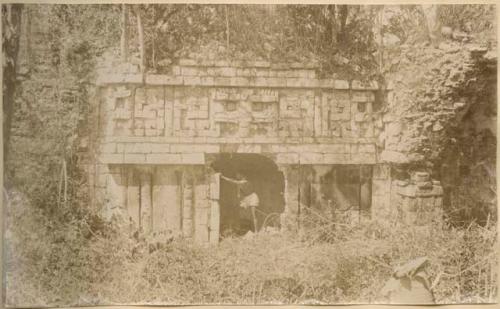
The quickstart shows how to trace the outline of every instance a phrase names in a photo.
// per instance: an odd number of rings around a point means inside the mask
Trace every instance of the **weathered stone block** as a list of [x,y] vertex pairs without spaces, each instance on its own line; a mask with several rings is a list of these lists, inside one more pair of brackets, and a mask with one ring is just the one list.
[[[201,225],[203,226],[208,227],[208,219],[210,208],[206,207],[196,207],[195,210],[195,224],[197,225]],[[198,199],[198,194],[194,195],[197,197],[197,201],[201,199]],[[209,202],[206,200],[200,200],[204,202]],[[208,241],[208,236],[207,239]]]
[[101,152],[106,153],[115,153],[116,151],[116,143],[104,143],[106,144],[101,144],[100,149]]
[[199,76],[200,70],[198,67],[182,67],[181,70],[181,74],[184,76]]
[[335,80],[331,79],[321,79],[316,81],[317,87],[324,88],[335,88]]
[[129,144],[124,144],[124,152],[127,153],[150,153],[151,151],[150,145],[146,143],[127,143]]
[[191,59],[187,59],[183,58],[185,59],[179,59],[179,62],[178,62],[180,66],[196,66],[197,64],[196,60]]
[[198,65],[208,67],[213,66],[215,65],[215,61],[214,60],[206,59],[199,59],[198,61]]
[[367,82],[363,82],[356,80],[352,82],[351,88],[354,90],[377,90],[378,88],[378,83],[375,81]]
[[206,144],[202,145],[196,144],[172,144],[170,147],[170,152],[175,153],[187,153],[196,152],[203,153],[201,152],[211,153],[215,153],[219,152],[220,148],[220,146],[215,144]]
[[154,118],[149,118],[144,121],[144,127],[147,129],[152,129],[156,128],[157,120]]
[[382,196],[390,193],[390,183],[388,183],[388,180],[384,180],[372,179],[372,194],[374,195],[378,195]]
[[98,157],[98,161],[101,163],[122,163],[124,158],[123,154],[103,154]]
[[201,164],[201,165],[205,164],[205,157],[203,153],[184,153],[182,154],[181,155],[181,159],[183,164]]
[[359,144],[357,149],[359,153],[375,153],[376,149],[375,145],[371,144]]
[[[215,79],[214,81],[216,86],[230,86],[231,82],[231,78],[229,77],[215,77]],[[219,100],[222,100],[218,98],[216,98]]]
[[201,77],[201,85],[206,86],[213,86],[215,85],[215,81],[214,77]]
[[269,78],[268,78],[259,77],[255,78],[255,86],[264,87],[286,87],[286,79],[284,78],[273,78],[269,77]]
[[323,155],[323,159],[322,164],[348,164],[350,160],[350,158],[349,154],[337,153],[327,153]]
[[97,185],[100,187],[107,188],[108,184],[108,178],[111,176],[108,174],[99,174],[97,178]]
[[145,134],[144,128],[135,128],[134,131],[134,136],[144,136]]
[[126,87],[124,86],[120,86],[119,88],[118,86],[113,94],[115,98],[127,98],[131,96],[132,95],[132,91]]
[[249,62],[249,66],[258,67],[270,67],[270,62],[266,61],[252,61],[254,62]]
[[261,145],[249,144],[239,144],[237,152],[240,153],[260,153],[262,152],[262,148]]
[[381,152],[380,159],[382,162],[395,163],[399,163],[403,164],[409,162],[407,155],[404,154],[399,152],[393,151],[385,150]]
[[201,84],[201,80],[200,77],[196,76],[183,76],[183,84],[187,86],[196,86]]
[[390,177],[390,166],[386,164],[375,164],[377,165],[373,166],[373,179],[389,179]]
[[315,80],[313,80],[305,78],[286,78],[286,87],[295,87],[304,88],[315,87]]
[[175,154],[169,153],[161,154],[157,153],[153,153],[151,154],[147,154],[146,157],[146,163],[149,164],[182,164],[182,158],[180,154]]
[[272,144],[271,147],[271,152],[278,153],[284,153],[289,152],[287,145],[283,144]]
[[349,144],[321,144],[317,146],[321,152],[326,153],[350,153],[350,148]]
[[250,79],[243,77],[231,77],[230,82],[230,86],[237,87],[243,87],[251,85]]
[[315,74],[316,75],[314,70],[297,70],[297,75],[298,77],[307,79],[311,79],[315,78]]
[[142,164],[146,163],[146,155],[144,154],[139,154],[125,153],[123,156],[123,163],[128,164]]
[[351,155],[351,163],[364,164],[375,164],[376,162],[376,158],[375,154],[369,153],[354,153],[352,154]]
[[369,91],[352,91],[351,96],[352,101],[357,102],[369,102],[374,101],[374,93]]
[[324,159],[324,155],[320,153],[304,152],[302,153],[300,153],[299,156],[300,164],[320,164],[322,163]]
[[142,74],[125,74],[107,73],[103,73],[98,76],[96,82],[97,85],[113,84],[132,83],[142,83]]
[[345,80],[335,80],[334,83],[334,87],[335,89],[339,89],[346,90],[350,88],[349,86],[349,82]]
[[257,69],[259,70],[252,69],[249,76],[266,77],[276,77],[276,75],[272,76],[271,75],[269,70],[265,69]]
[[224,60],[218,60],[216,61],[215,61],[214,65],[218,67],[227,67],[231,65],[232,64],[228,61]]
[[155,110],[136,110],[135,113],[135,118],[141,118],[148,119],[152,119],[157,117],[156,112]]
[[170,151],[170,144],[162,143],[160,144],[151,144],[150,149],[151,149],[151,153],[169,153]]
[[123,153],[125,148],[125,145],[127,144],[121,143],[117,143],[116,146],[116,152],[119,153]]
[[180,85],[184,82],[183,81],[182,77],[178,76],[160,75],[154,74],[150,74],[146,76],[146,84],[151,85]]
[[279,164],[298,164],[299,160],[299,154],[295,153],[278,153],[276,157],[276,163]]
[[219,67],[221,68],[217,68],[216,72],[218,76],[225,76],[232,77],[236,76],[236,68],[230,67]]
[[132,117],[132,111],[127,110],[123,109],[118,109],[120,110],[115,110],[113,114],[113,118],[116,119],[131,119]]
[[428,181],[430,180],[430,176],[428,172],[414,172],[411,176],[411,180],[417,182],[423,182]]

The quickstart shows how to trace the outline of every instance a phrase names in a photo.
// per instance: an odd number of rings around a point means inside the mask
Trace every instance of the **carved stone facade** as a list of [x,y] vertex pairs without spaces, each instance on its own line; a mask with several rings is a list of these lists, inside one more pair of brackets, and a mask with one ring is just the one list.
[[[284,180],[276,188],[275,196],[261,202],[280,204],[280,198],[284,206],[282,220],[300,215],[300,208],[333,203],[340,208],[357,210],[360,217],[362,208],[368,215],[382,203],[384,194],[391,182],[384,179],[378,163],[376,140],[383,127],[382,115],[378,109],[382,105],[377,84],[317,78],[314,68],[303,64],[274,65],[263,61],[198,61],[182,58],[169,75],[114,74],[108,73],[99,75],[96,107],[98,122],[96,143],[95,182],[95,205],[102,205],[107,214],[116,213],[124,214],[131,224],[146,231],[175,233],[202,242],[218,242],[221,224],[220,191],[223,185],[216,175],[234,170],[217,170],[213,165],[224,155],[230,154],[229,164],[253,166],[263,169],[260,174],[248,169],[255,183],[264,182],[270,165],[275,165]],[[258,194],[270,196],[262,187]],[[348,182],[352,178],[352,185],[339,185]],[[372,208],[372,196],[377,205]],[[341,166],[352,166],[350,171]],[[269,211],[277,211],[270,206]]]

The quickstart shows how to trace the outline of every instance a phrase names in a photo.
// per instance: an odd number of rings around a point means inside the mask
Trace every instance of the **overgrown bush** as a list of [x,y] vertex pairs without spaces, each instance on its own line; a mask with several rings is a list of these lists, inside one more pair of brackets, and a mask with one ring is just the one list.
[[48,305],[77,305],[127,303],[172,304],[276,304],[280,303],[301,304],[380,302],[387,300],[379,293],[395,267],[417,257],[427,256],[430,262],[429,272],[433,291],[438,303],[479,302],[491,302],[496,300],[496,258],[498,254],[496,231],[494,224],[483,226],[472,224],[466,228],[448,227],[423,229],[368,220],[357,225],[339,225],[334,229],[331,221],[318,222],[317,227],[304,227],[299,234],[262,232],[253,237],[226,238],[216,247],[201,247],[183,240],[156,241],[154,237],[146,237],[132,233],[115,222],[107,223],[92,215],[90,211],[68,212],[61,216],[51,217],[25,203],[19,195],[11,194],[7,226],[7,304],[19,306]]

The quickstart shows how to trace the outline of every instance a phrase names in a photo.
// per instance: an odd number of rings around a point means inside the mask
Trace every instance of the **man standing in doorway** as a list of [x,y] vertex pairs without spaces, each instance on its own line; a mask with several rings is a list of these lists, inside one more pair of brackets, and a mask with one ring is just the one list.
[[238,179],[234,179],[221,175],[221,178],[229,182],[236,184],[238,187],[238,198],[240,201],[240,207],[246,209],[250,209],[252,215],[253,221],[254,233],[257,233],[257,228],[256,209],[259,205],[259,199],[251,184],[244,176],[237,172],[236,177]]

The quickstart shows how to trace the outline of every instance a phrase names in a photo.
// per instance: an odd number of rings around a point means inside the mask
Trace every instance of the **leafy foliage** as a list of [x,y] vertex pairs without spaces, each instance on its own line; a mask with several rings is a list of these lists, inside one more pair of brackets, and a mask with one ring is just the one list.
[[251,238],[225,238],[218,247],[200,247],[184,241],[159,242],[153,238],[139,238],[112,222],[106,223],[83,212],[79,216],[72,211],[60,216],[50,218],[25,202],[21,196],[13,194],[11,198],[12,207],[7,220],[9,228],[7,258],[7,304],[20,306],[49,305],[143,304],[156,304],[320,304],[386,301],[381,291],[395,267],[417,257],[426,255],[430,262],[429,273],[437,303],[474,302],[493,302],[497,294],[495,264],[497,253],[495,224],[483,227],[473,224],[466,228],[432,226],[426,230],[387,222],[367,221],[359,225],[339,225],[334,231],[329,220],[303,231],[299,239],[296,235],[263,233]]
[[19,46],[20,35],[19,30],[21,24],[22,4],[9,4],[7,5],[1,5],[2,29],[2,52],[3,88],[3,107],[3,117],[2,121],[3,129],[3,147],[4,155],[6,158],[9,150],[8,146],[10,142],[11,130],[14,106],[13,98],[16,90],[16,69]]
[[374,22],[379,8],[375,6],[349,6],[345,5],[309,6],[291,6],[287,7],[292,22],[294,26],[295,38],[297,45],[320,56],[322,61],[322,68],[327,72],[345,71],[348,76],[353,76],[360,78],[371,79],[377,72],[378,64],[375,56],[377,48],[373,31]]
[[[217,42],[217,57],[258,58],[275,61],[303,61],[319,58],[324,74],[339,74],[346,76],[364,77],[375,74],[377,66],[374,56],[376,49],[372,29],[377,10],[372,7],[337,5],[290,6],[276,5],[270,7],[262,5],[211,5],[183,4],[167,5],[152,4],[135,6],[134,13],[144,15],[146,54],[149,67],[157,70],[158,63],[168,63],[183,54],[180,50],[192,50],[201,45]],[[130,25],[135,25],[135,20],[132,16]]]
[[[26,18],[31,19],[31,29],[27,27],[23,30],[30,41],[33,50],[29,50],[28,63],[23,63],[28,73],[18,85],[17,94],[14,98],[15,104],[10,154],[6,174],[9,181],[31,199],[36,205],[49,209],[60,202],[61,169],[63,160],[67,162],[68,200],[72,203],[86,203],[87,199],[82,199],[85,179],[78,163],[78,134],[84,135],[90,110],[89,100],[96,57],[116,41],[119,36],[118,27],[108,20],[118,12],[114,6],[42,5],[25,5]],[[40,32],[35,35],[32,30],[37,28]]]
[[438,7],[438,17],[442,22],[442,24],[458,30],[476,34],[485,33],[495,36],[495,5],[484,5],[470,4],[468,5],[442,5]]

